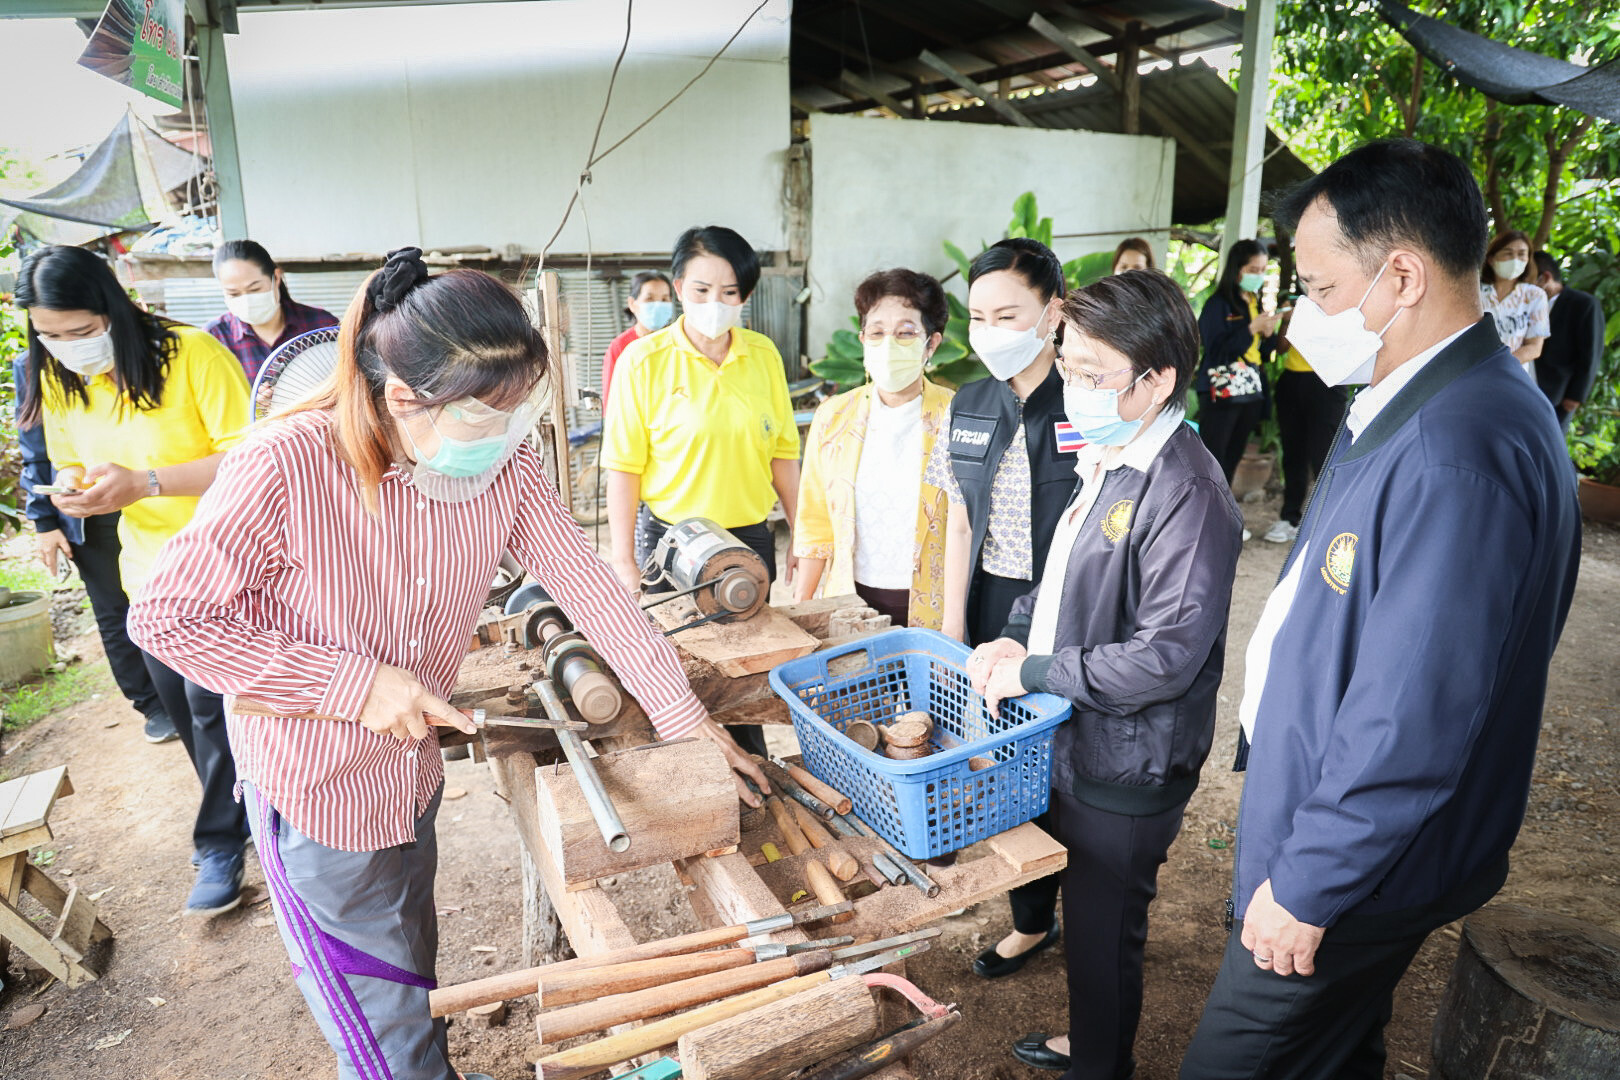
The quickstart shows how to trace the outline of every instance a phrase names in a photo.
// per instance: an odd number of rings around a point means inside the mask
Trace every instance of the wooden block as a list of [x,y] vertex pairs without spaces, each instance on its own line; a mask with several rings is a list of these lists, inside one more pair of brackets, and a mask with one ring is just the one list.
[[606,845],[571,768],[563,763],[540,767],[535,774],[540,832],[548,849],[556,855],[565,885],[572,885],[737,844],[740,836],[738,800],[730,769],[718,747],[707,739],[692,739],[608,753],[593,762],[632,842],[626,852],[614,853]]
[[684,1034],[678,1042],[683,1077],[689,1080],[778,1080],[799,1068],[822,1060],[874,1038],[877,1028],[877,1007],[871,992],[860,979],[837,979],[783,1001],[775,1002]]
[[45,825],[55,801],[59,796],[71,793],[71,786],[67,780],[66,765],[30,774],[0,784],[0,837],[6,837]]
[[[820,642],[779,612],[768,606],[745,621],[733,623],[711,623],[680,631],[672,638],[684,652],[707,662],[726,675],[739,677],[766,672],[786,661],[807,655],[819,647]],[[667,630],[684,625],[695,609],[688,603],[677,601],[653,607],[650,612]]]
[[827,597],[783,605],[775,605],[777,610],[814,637],[825,639],[828,635],[830,621],[837,612],[851,608],[871,610],[857,594],[850,593],[834,597]]
[[508,1007],[506,1001],[499,1001],[467,1009],[465,1016],[469,1024],[474,1027],[487,1029],[504,1025],[507,1019]]
[[1066,865],[1067,849],[1033,823],[1027,823],[989,838],[986,842],[991,849],[1004,859],[1020,874],[1045,871],[1056,871]]

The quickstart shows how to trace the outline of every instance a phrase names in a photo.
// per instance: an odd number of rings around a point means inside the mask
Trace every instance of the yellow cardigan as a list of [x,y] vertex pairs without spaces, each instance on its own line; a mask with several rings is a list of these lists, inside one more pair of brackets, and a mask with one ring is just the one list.
[[[794,552],[798,557],[827,560],[820,591],[830,597],[854,592],[853,564],[855,541],[855,486],[874,389],[869,384],[836,396],[817,408],[806,442],[794,530]],[[945,492],[923,480],[917,512],[912,583],[908,613],[911,627],[939,629],[942,623],[945,535],[948,505]],[[913,466],[922,474],[944,421],[954,392],[924,379],[922,397],[923,455]]]

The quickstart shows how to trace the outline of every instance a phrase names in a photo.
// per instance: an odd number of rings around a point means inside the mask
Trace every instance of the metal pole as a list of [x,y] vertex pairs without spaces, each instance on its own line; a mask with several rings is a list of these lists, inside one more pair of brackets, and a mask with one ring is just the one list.
[[242,184],[241,171],[223,28],[216,26],[197,25],[196,36],[213,168],[217,187],[216,199],[224,239],[245,239],[249,235]]
[[1247,0],[1244,15],[1241,70],[1235,114],[1230,163],[1229,188],[1222,243],[1222,259],[1236,240],[1254,237],[1257,233],[1265,142],[1268,129],[1266,120],[1273,43],[1276,23],[1276,0]]
[[[556,732],[559,743],[572,767],[588,806],[609,848],[617,854],[628,850],[631,840],[580,737],[574,730],[560,729]],[[542,705],[550,718],[555,721],[568,721],[568,715],[551,679],[541,679],[534,684]]]

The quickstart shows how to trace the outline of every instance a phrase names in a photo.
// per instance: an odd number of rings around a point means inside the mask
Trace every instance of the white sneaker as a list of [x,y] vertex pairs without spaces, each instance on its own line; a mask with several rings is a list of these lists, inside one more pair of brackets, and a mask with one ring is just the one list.
[[1281,544],[1293,542],[1297,537],[1299,527],[1279,518],[1264,535],[1263,539],[1268,542]]
[[1252,534],[1250,530],[1245,527],[1242,531],[1242,542],[1246,543],[1251,540]]

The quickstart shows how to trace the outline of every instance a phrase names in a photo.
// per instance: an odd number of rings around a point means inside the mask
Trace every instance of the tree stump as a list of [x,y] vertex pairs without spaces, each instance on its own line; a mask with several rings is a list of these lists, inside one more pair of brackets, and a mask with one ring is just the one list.
[[1615,1075],[1620,1066],[1620,936],[1579,920],[1503,903],[1483,909],[1464,922],[1458,956],[1435,1021],[1432,1048],[1439,1074],[1449,1080],[1578,1080]]

